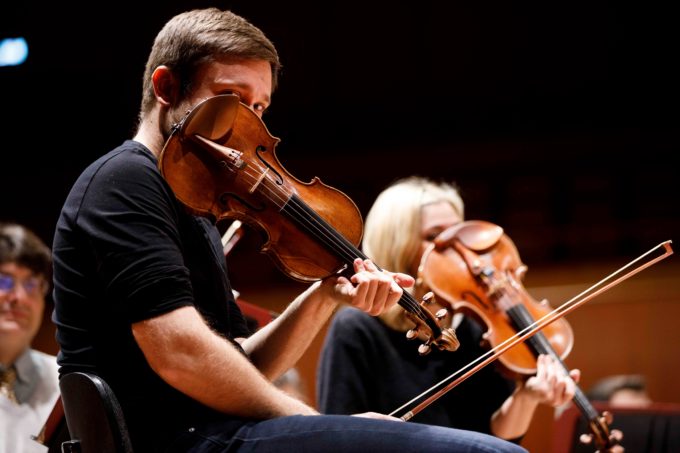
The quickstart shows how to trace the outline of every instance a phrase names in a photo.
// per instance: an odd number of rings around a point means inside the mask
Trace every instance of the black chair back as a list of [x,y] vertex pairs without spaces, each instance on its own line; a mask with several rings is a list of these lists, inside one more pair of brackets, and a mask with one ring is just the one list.
[[67,424],[71,440],[62,444],[62,452],[67,453],[133,453],[126,424],[119,403],[107,383],[99,377],[89,373],[75,372],[64,375],[60,380],[60,390]]

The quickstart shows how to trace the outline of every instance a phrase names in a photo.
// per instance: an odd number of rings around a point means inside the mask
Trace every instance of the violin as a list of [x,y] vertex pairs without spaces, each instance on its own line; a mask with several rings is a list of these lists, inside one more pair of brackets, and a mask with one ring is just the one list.
[[[357,247],[363,233],[363,222],[358,208],[345,194],[324,184],[317,177],[307,184],[297,180],[281,165],[274,150],[280,140],[270,134],[261,119],[234,94],[226,94],[208,98],[194,107],[173,129],[159,157],[159,170],[174,192],[176,197],[191,213],[218,221],[225,219],[238,220],[261,232],[266,239],[262,249],[287,276],[300,281],[311,282],[341,272],[348,272],[356,258],[368,259]],[[436,318],[405,290],[398,303],[426,336],[426,341],[418,348],[422,354],[434,347],[445,350],[456,350],[459,343],[452,328],[441,329]]]
[[[455,312],[463,312],[487,328],[483,338],[491,347],[495,347],[533,325],[535,321],[548,315],[552,310],[546,300],[538,302],[529,295],[522,283],[527,268],[522,262],[514,244],[500,226],[481,221],[467,221],[456,225],[442,232],[422,256],[418,271],[418,283],[433,292],[438,300],[443,301]],[[514,346],[498,357],[498,363],[504,374],[515,377],[530,376],[536,374],[536,359],[539,354],[551,355],[561,367],[565,375],[569,377],[569,371],[563,361],[572,349],[574,340],[573,331],[565,319],[561,318],[542,329],[525,341]],[[608,412],[599,415],[577,384],[573,401],[587,421],[591,432],[584,441],[592,441],[599,451],[607,451],[613,447],[621,436],[619,432],[610,432],[612,417]]]

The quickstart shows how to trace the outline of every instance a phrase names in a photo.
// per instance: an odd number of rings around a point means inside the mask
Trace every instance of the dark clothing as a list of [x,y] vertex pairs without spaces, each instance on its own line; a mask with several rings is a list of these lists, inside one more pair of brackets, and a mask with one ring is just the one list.
[[[195,305],[214,330],[229,338],[248,336],[248,332],[243,318],[234,301],[227,275],[218,232],[207,220],[187,215],[158,171],[156,160],[149,150],[137,142],[126,141],[123,145],[99,159],[87,168],[78,179],[67,198],[57,225],[53,246],[54,262],[54,321],[57,326],[57,338],[61,348],[58,359],[61,374],[79,370],[94,372],[106,380],[120,400],[134,443],[139,447],[143,438],[162,439],[170,432],[216,416],[212,411],[170,387],[151,370],[132,335],[130,325],[185,306]],[[140,451],[153,451],[146,446]]]
[[407,453],[527,453],[525,449],[495,437],[480,433],[409,422],[379,420],[349,416],[330,415],[326,416],[297,416],[281,417],[245,425],[230,438],[224,435],[221,424],[207,425],[185,433],[174,442],[169,452],[183,453],[189,451],[196,453],[232,452],[245,453]]
[[[456,352],[433,350],[428,356],[420,356],[417,351],[418,340],[407,340],[404,333],[389,328],[380,320],[356,309],[347,308],[338,312],[333,320],[322,351],[318,375],[318,405],[321,412],[331,414],[348,414],[370,411],[389,413],[465,366],[481,355],[485,351],[479,346],[483,332],[477,324],[465,317],[456,330],[461,346]],[[416,422],[490,433],[490,420],[492,415],[513,392],[515,383],[502,377],[492,365],[484,368],[420,412],[412,420]]]

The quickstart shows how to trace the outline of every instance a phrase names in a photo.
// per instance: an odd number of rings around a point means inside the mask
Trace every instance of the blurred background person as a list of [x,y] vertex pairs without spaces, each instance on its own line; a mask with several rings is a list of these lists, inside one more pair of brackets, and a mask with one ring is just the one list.
[[[321,413],[342,414],[368,410],[388,413],[474,360],[486,351],[481,347],[483,328],[467,316],[455,315],[454,325],[460,346],[456,352],[433,350],[428,356],[419,356],[416,342],[406,339],[405,332],[414,326],[399,305],[377,317],[370,317],[349,308],[339,311],[333,319],[322,350],[318,374],[318,405]],[[537,406],[542,403],[555,407],[570,401],[575,391],[574,382],[566,377],[550,356],[541,356],[538,361],[537,374],[525,380],[505,378],[494,365],[485,367],[414,417],[415,422],[479,431],[519,443],[527,430]],[[363,252],[381,266],[416,276],[423,250],[443,231],[464,219],[464,204],[455,186],[419,177],[411,177],[396,182],[379,195],[366,218],[363,243]],[[419,299],[423,292],[417,282],[414,296]],[[579,371],[574,369],[571,377],[578,379]]]
[[645,377],[641,375],[626,375],[622,374],[605,377],[599,380],[588,390],[587,395],[590,400],[606,402],[612,407],[639,408],[644,408],[649,406],[653,403],[647,392],[647,386]]
[[56,357],[31,349],[31,344],[41,325],[51,276],[51,256],[49,248],[32,232],[20,225],[0,222],[0,453],[25,453],[45,451],[45,447],[32,440],[31,436],[38,435],[59,395]]

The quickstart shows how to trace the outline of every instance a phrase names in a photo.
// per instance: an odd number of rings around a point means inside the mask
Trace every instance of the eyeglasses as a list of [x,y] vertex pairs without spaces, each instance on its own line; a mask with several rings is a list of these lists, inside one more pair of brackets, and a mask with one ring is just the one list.
[[26,294],[33,297],[47,294],[48,286],[45,280],[39,277],[31,277],[21,280],[11,275],[0,273],[0,292],[9,292],[15,288],[17,283],[21,284]]

